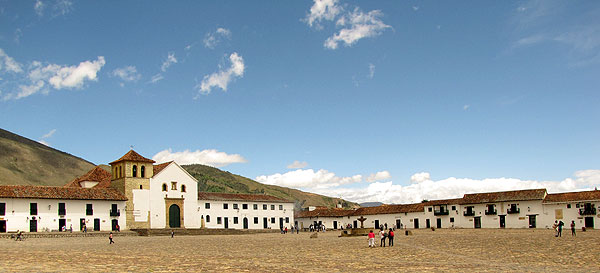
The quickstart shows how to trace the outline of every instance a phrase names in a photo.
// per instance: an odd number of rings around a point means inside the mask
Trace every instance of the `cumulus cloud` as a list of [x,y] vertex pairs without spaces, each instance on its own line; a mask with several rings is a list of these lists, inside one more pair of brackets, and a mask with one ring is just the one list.
[[153,156],[153,160],[157,162],[163,162],[174,161],[181,165],[194,164],[201,164],[216,167],[221,167],[236,163],[246,163],[247,161],[245,158],[238,154],[229,154],[213,149],[191,151],[187,150],[180,152],[174,152],[170,149],[160,151],[160,152]]
[[176,63],[178,62],[176,58],[174,53],[173,52],[169,52],[166,60],[162,63],[161,67],[161,71],[166,72],[166,71],[171,65]]
[[43,12],[45,5],[41,0],[37,0],[34,5],[34,9],[35,11],[38,16],[43,16]]
[[300,169],[304,168],[308,166],[308,163],[304,161],[301,162],[297,160],[287,166],[288,169]]
[[137,72],[137,70],[135,66],[125,66],[125,67],[114,69],[111,74],[112,76],[117,77],[124,81],[131,82],[137,81],[141,78],[141,74]]
[[335,18],[343,9],[342,7],[338,5],[338,0],[314,0],[314,3],[310,9],[310,12],[306,16],[304,20],[310,27],[314,27],[321,28],[319,23],[323,20],[333,21]]
[[491,178],[481,179],[459,178],[452,177],[436,181],[431,180],[428,173],[417,173],[411,177],[412,184],[407,186],[397,185],[392,182],[376,182],[362,188],[354,188],[316,189],[312,192],[332,196],[340,196],[345,199],[356,202],[360,202],[377,201],[385,203],[396,203],[394,204],[420,202],[425,199],[429,200],[455,198],[459,198],[468,193],[476,193],[528,189],[545,188],[551,193],[585,190],[592,189],[600,185],[600,170],[584,170],[575,172],[574,178],[569,178],[559,181],[546,181],[524,180],[513,178]]
[[386,180],[391,178],[391,176],[389,172],[387,171],[381,171],[374,174],[372,174],[365,180],[368,182],[372,182]]
[[271,175],[264,175],[256,177],[255,180],[261,183],[296,188],[322,189],[325,188],[337,187],[346,184],[356,183],[362,181],[362,175],[356,175],[348,177],[339,177],[334,173],[323,169],[316,171],[312,169],[299,169],[282,174],[278,173]]
[[224,70],[221,70],[212,74],[204,76],[202,82],[195,87],[200,91],[201,94],[209,94],[214,87],[218,87],[226,92],[228,84],[238,78],[243,76],[245,68],[245,66],[243,58],[235,52],[230,55],[229,59],[231,63],[230,67]]
[[217,28],[217,30],[213,32],[209,32],[205,34],[205,36],[203,40],[203,42],[206,48],[214,49],[223,39],[231,39],[231,31],[227,29],[223,28]]
[[[103,56],[98,56],[98,59],[93,61],[85,61],[78,64],[70,66],[66,65],[50,64],[44,65],[38,61],[33,61],[28,68],[27,78],[16,80],[19,81],[28,81],[29,83],[18,85],[17,92],[6,94],[3,98],[4,100],[24,98],[39,92],[46,94],[49,93],[51,87],[56,90],[67,89],[81,89],[86,81],[97,81],[97,74],[106,63]],[[22,72],[20,65],[17,70],[14,65],[12,70]]]
[[346,46],[351,46],[359,40],[365,38],[378,36],[386,29],[391,27],[383,22],[380,18],[384,14],[379,10],[374,10],[367,13],[362,12],[359,8],[355,8],[353,12],[347,14],[339,19],[336,24],[336,25],[344,27],[343,28],[325,41],[324,46],[330,49],[337,49],[339,43],[343,43]]
[[3,71],[16,73],[20,73],[23,72],[22,65],[14,60],[14,59],[6,54],[3,49],[0,48],[0,72]]

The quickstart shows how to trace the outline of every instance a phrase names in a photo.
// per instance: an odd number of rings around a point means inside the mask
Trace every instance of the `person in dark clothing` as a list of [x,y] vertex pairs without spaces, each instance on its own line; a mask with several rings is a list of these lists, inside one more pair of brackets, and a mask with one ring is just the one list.
[[561,221],[559,221],[558,226],[558,236],[561,237],[562,235],[562,229],[564,225],[565,224]]
[[575,223],[573,219],[571,225],[570,223],[572,234],[572,236],[576,236],[575,225]]
[[394,232],[392,228],[390,228],[389,231],[388,235],[389,247],[392,247],[393,246]]
[[174,232],[175,231],[171,230],[171,238],[175,237],[174,236]]
[[114,243],[113,238],[113,234],[114,233],[110,232],[109,237],[109,244],[113,244]]

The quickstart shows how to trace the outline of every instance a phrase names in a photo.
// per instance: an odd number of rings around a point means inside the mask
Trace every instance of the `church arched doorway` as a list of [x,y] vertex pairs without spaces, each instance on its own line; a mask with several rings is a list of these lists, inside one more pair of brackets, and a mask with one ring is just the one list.
[[174,228],[179,228],[181,224],[180,223],[180,208],[178,205],[174,204],[172,204],[169,208],[169,227]]

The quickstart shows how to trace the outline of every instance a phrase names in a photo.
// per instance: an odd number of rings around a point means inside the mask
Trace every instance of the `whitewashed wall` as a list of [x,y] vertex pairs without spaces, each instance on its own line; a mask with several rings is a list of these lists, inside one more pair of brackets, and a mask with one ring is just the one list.
[[[67,230],[72,224],[73,232],[79,232],[80,225],[79,222],[83,217],[86,221],[87,230],[92,232],[95,218],[100,218],[100,229],[103,231],[108,231],[112,229],[111,222],[112,219],[118,219],[121,228],[126,227],[126,219],[124,211],[126,201],[82,200],[39,199],[4,198],[0,198],[0,203],[5,203],[6,207],[5,216],[0,216],[0,220],[6,220],[7,230],[9,232],[22,231],[29,232],[30,228],[30,221],[34,216],[30,215],[30,203],[37,203],[38,211],[35,217],[38,222],[37,227],[39,233],[45,228],[52,230],[59,230],[59,219],[65,219]],[[121,212],[121,217],[110,217],[111,204],[117,204]],[[58,216],[58,203],[65,203],[66,216]],[[93,210],[93,215],[86,215],[86,204],[92,204]]]
[[[236,201],[224,201],[198,200],[197,214],[199,218],[204,218],[206,228],[224,228],[224,218],[227,217],[229,224],[228,229],[243,229],[243,218],[248,218],[248,229],[263,229],[263,217],[268,219],[267,227],[271,229],[279,229],[279,218],[283,218],[283,226],[290,229],[294,223],[294,203],[264,202]],[[205,203],[210,203],[210,209],[205,209]],[[223,209],[223,203],[228,203],[228,209]],[[217,224],[217,217],[221,217],[221,224]],[[238,223],[234,225],[234,217],[238,217]],[[254,217],[258,217],[258,223],[254,224]],[[238,204],[238,209],[233,209],[233,204]],[[248,209],[243,209],[243,204],[248,204]],[[210,216],[210,221],[206,221],[206,215]],[[275,219],[275,224],[270,221],[273,216]],[[267,206],[267,210],[262,210],[265,203]],[[253,205],[257,204],[257,210],[254,210]],[[288,223],[284,222],[286,217],[288,217]],[[275,206],[274,210],[271,209],[271,205]],[[283,206],[281,210],[279,208],[280,204]]]

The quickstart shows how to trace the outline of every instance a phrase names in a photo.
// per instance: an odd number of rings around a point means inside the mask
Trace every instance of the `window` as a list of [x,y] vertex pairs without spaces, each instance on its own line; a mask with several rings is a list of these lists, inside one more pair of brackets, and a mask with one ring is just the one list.
[[223,204],[223,209],[228,209],[228,204],[226,203]]
[[258,217],[254,217],[254,224],[258,224],[259,222],[259,218]]
[[143,189],[143,187],[140,183],[139,188],[139,189]]
[[286,217],[285,219],[285,223],[289,223],[289,217]]
[[271,205],[271,210],[275,210],[275,205]]
[[452,223],[454,223],[454,219],[452,216],[450,219],[451,224]]
[[137,176],[137,166],[135,165],[133,165],[132,170],[132,176],[135,177]]
[[210,209],[210,203],[205,203],[205,209]]
[[140,169],[140,174],[142,175],[140,175],[143,179],[145,176],[145,166],[141,166]]
[[66,216],[66,208],[65,203],[59,203],[58,206],[58,215],[64,216],[65,214]]
[[162,186],[162,191],[167,191],[167,184],[163,183]]
[[283,205],[279,205],[279,210],[283,210]]
[[253,208],[254,210],[258,210],[258,204],[253,204]]
[[0,203],[0,215],[3,216],[5,215],[5,211],[6,205],[5,203]]
[[177,190],[177,182],[171,182],[171,190]]
[[578,202],[576,205],[576,208],[580,208],[580,204]]
[[271,223],[274,224],[275,222],[275,217],[272,217],[271,219]]
[[432,207],[428,207],[428,212],[432,212]]
[[183,185],[181,187],[181,192],[186,192],[186,187],[187,186]]
[[93,204],[86,204],[86,215],[93,215]]
[[236,224],[238,224],[238,217],[234,217],[233,219],[233,223]]
[[456,210],[456,206],[452,206],[452,210],[455,211]]
[[30,215],[36,215],[38,214],[37,209],[38,211],[37,207],[37,203],[30,203]]
[[263,210],[267,210],[267,205],[265,204],[263,204]]
[[242,204],[242,209],[248,209],[248,204]]
[[221,217],[217,217],[217,224],[220,224],[218,225],[222,224],[222,222]]
[[208,215],[206,215],[206,222],[209,223],[210,221],[210,216]]
[[567,208],[571,208],[571,204],[567,204],[566,208],[567,206]]
[[233,204],[233,209],[239,209],[238,204]]

